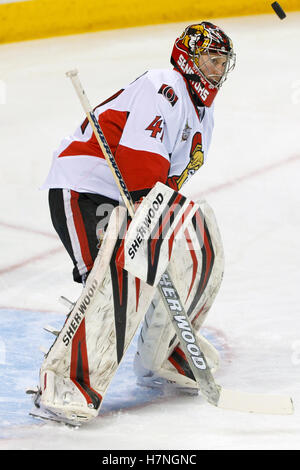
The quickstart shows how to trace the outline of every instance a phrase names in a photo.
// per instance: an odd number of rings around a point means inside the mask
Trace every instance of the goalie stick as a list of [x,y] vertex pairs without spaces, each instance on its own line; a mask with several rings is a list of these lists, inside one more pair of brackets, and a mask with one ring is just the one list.
[[[169,315],[190,367],[196,380],[201,393],[209,403],[217,407],[230,410],[272,414],[289,414],[293,413],[293,404],[290,397],[247,393],[225,389],[216,383],[207,362],[205,357],[197,343],[189,317],[185,311],[177,291],[167,271],[166,270],[157,286],[166,309]],[[112,173],[128,211],[129,215],[133,217],[135,212],[133,202],[124,180],[109,146],[80,81],[77,70],[71,70],[65,73],[70,78],[100,147],[107,163]],[[171,307],[169,295],[170,291],[172,292],[172,309]],[[174,299],[176,299],[176,309],[174,309]]]

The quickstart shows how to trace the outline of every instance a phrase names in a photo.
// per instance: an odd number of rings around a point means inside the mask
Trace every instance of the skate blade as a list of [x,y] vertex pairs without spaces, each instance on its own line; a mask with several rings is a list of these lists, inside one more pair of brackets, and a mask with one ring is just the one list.
[[29,415],[37,419],[39,419],[43,421],[50,421],[64,424],[67,426],[74,428],[78,428],[80,427],[82,423],[75,420],[68,420],[67,418],[63,418],[48,411],[35,408],[30,413],[29,411]]

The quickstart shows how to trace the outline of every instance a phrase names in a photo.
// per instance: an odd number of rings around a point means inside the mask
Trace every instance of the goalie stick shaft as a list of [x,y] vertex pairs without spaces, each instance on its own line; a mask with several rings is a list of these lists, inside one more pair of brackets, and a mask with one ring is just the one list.
[[[183,306],[175,286],[168,272],[165,272],[160,281],[158,287],[161,297],[169,315],[189,364],[201,392],[211,404],[217,405],[220,393],[220,388],[215,382],[205,357],[197,343],[190,320]],[[112,172],[130,216],[133,217],[135,212],[133,201],[124,180],[98,121],[94,113],[84,89],[80,81],[77,70],[72,70],[66,73],[71,80],[80,101],[93,130],[103,154]],[[176,310],[171,308],[166,293],[170,291],[170,286],[173,292],[172,301],[174,307],[174,297],[176,300]]]
[[[169,315],[186,357],[195,379],[202,394],[210,404],[214,405],[220,408],[248,412],[275,414],[293,414],[293,404],[291,398],[286,396],[261,395],[223,389],[220,385],[216,384],[205,357],[200,348],[194,335],[193,328],[176,289],[167,271],[163,275],[158,285],[159,291],[163,302]],[[65,73],[71,80],[73,85],[104,156],[111,170],[124,202],[131,217],[133,217],[135,212],[133,202],[124,180],[102,130],[90,104],[86,94],[79,79],[77,70],[72,70]],[[174,310],[171,309],[166,292],[171,287],[176,298],[178,307]],[[165,286],[169,288],[164,290]]]

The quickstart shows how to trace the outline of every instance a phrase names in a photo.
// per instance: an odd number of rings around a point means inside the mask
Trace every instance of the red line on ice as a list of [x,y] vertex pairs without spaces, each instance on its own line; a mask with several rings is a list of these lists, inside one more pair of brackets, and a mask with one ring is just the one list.
[[13,271],[22,267],[26,265],[40,260],[46,258],[59,252],[63,250],[63,249],[62,245],[61,247],[57,247],[37,255],[33,256],[18,263],[6,267],[2,269],[0,269],[0,275]]
[[54,234],[32,228],[14,224],[3,222],[0,221],[0,226],[5,227],[3,228],[15,229],[13,230],[23,231],[36,234],[45,236],[53,238],[57,238],[57,235],[53,233]]
[[215,193],[222,190],[226,189],[242,182],[261,175],[280,167],[290,163],[294,163],[296,161],[300,160],[300,155],[297,156],[292,156],[288,158],[274,163],[265,167],[263,167],[233,179],[215,186],[205,189],[200,193],[199,193],[193,197],[197,198],[201,194],[205,194]]
[[[55,254],[63,249],[63,247],[57,247],[34,256],[4,268],[0,269],[0,275],[13,271],[33,262],[38,261],[47,257]],[[0,221],[0,226],[6,228],[24,232],[27,232],[52,238],[57,238],[57,235],[32,228]]]

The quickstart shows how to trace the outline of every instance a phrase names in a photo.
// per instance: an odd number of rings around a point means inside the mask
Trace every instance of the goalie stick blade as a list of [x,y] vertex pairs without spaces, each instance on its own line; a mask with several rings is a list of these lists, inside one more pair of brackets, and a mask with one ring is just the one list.
[[229,410],[253,413],[286,415],[293,414],[294,410],[292,399],[286,396],[270,395],[255,394],[244,392],[227,390],[222,388],[221,387],[219,400],[216,407]]

